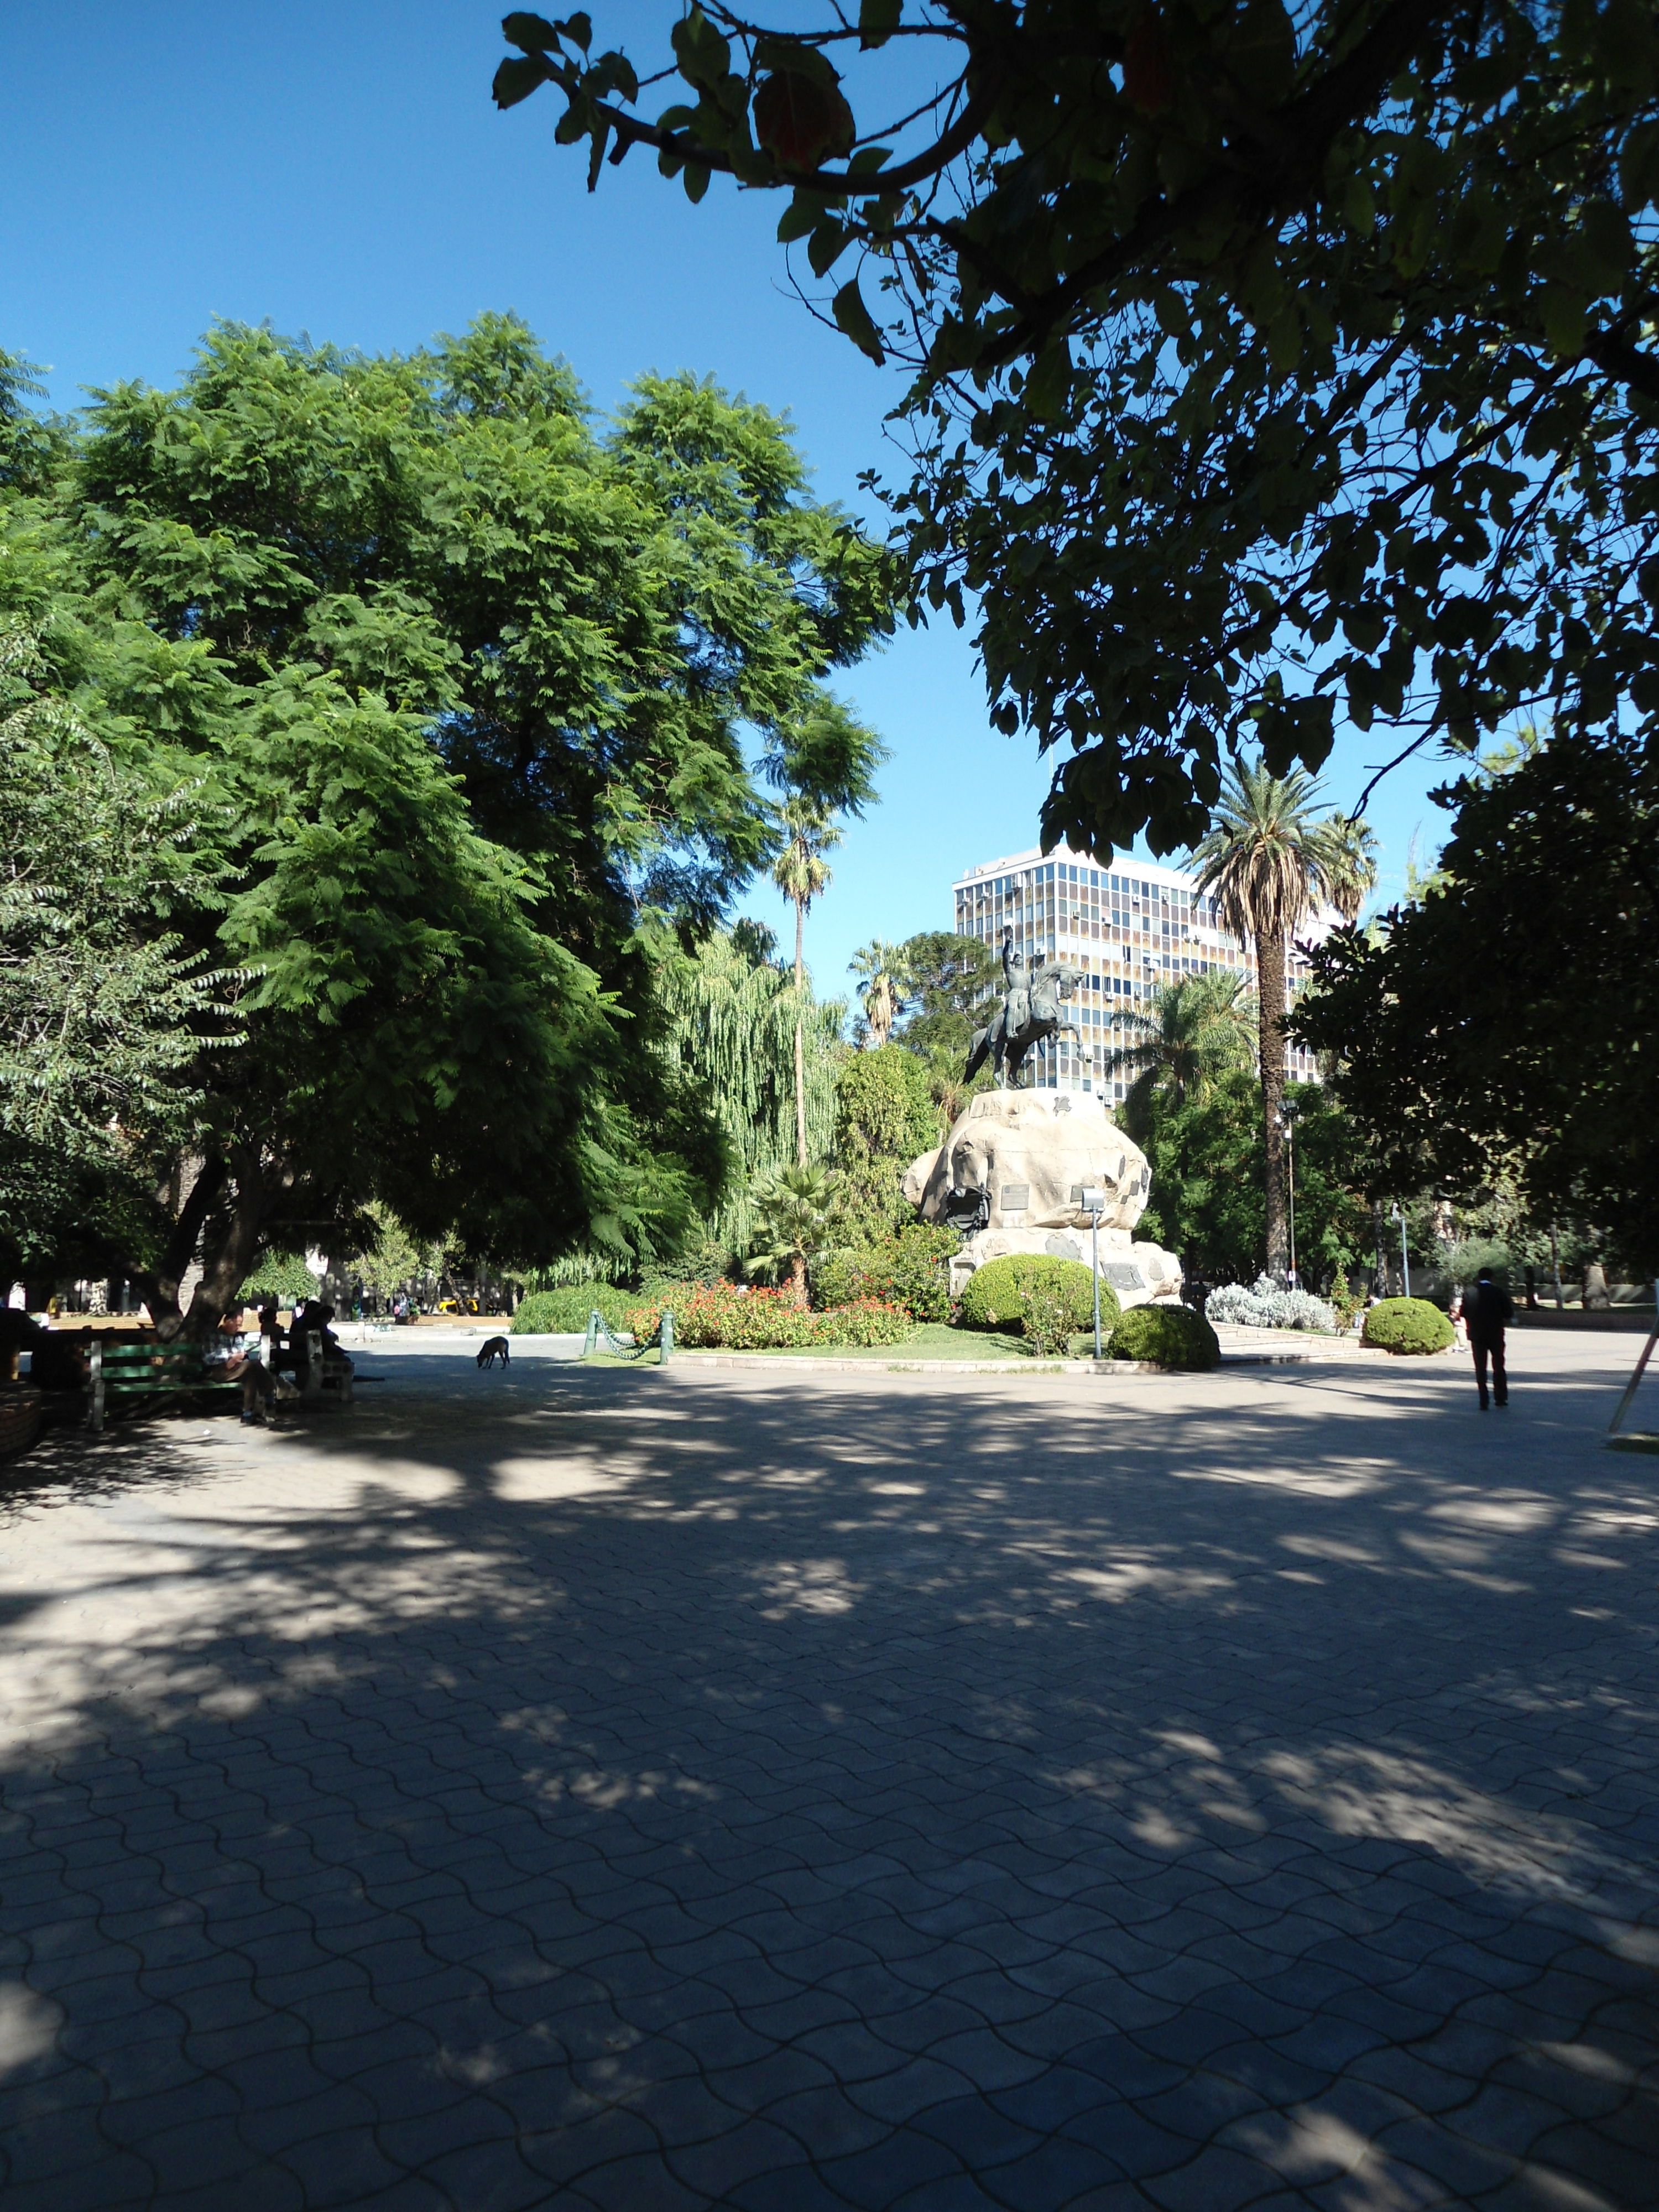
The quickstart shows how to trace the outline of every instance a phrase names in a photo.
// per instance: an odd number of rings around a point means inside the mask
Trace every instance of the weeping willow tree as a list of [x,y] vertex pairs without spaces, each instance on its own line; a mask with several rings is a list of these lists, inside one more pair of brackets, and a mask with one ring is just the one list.
[[774,963],[758,934],[741,927],[735,933],[716,932],[694,957],[682,957],[667,965],[659,978],[659,999],[665,1018],[663,1051],[669,1063],[703,1086],[725,1139],[731,1169],[725,1196],[708,1225],[714,1237],[731,1246],[746,1249],[752,1229],[752,1193],[796,1157],[796,1034],[799,1024],[807,1156],[811,1162],[823,1161],[830,1148],[836,1111],[836,1056],[845,1013],[842,1002],[817,1003],[806,977],[799,991],[791,975]]

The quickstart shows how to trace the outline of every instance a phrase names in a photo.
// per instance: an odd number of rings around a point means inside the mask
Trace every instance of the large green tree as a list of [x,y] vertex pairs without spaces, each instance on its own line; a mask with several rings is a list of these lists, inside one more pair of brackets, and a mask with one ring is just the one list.
[[923,601],[975,616],[996,714],[1060,754],[1043,832],[1097,852],[1146,832],[1155,851],[1189,845],[1205,829],[1230,745],[1259,742],[1274,775],[1324,761],[1339,720],[1393,726],[1380,750],[1441,741],[1466,750],[1522,707],[1546,703],[1559,738],[1659,717],[1659,29],[1651,0],[869,0],[764,23],[710,0],[684,15],[665,7],[638,52],[594,51],[589,20],[510,14],[495,97],[505,106],[550,83],[563,101],[558,137],[586,145],[591,175],[641,145],[697,199],[715,173],[790,195],[778,234],[800,246],[829,314],[866,354],[896,353],[916,372],[902,414],[915,444],[912,481],[894,493]]
[[769,956],[769,945],[750,926],[714,932],[690,954],[678,951],[664,963],[658,988],[663,1021],[662,1057],[675,1076],[706,1101],[720,1132],[726,1164],[718,1202],[709,1209],[709,1230],[727,1249],[748,1250],[757,1191],[773,1185],[781,1169],[797,1157],[795,1054],[799,1033],[808,1163],[822,1163],[831,1147],[836,1108],[836,1066],[844,1004],[816,1002],[805,975],[800,985]]
[[922,932],[897,947],[896,963],[901,1018],[896,1041],[924,1064],[944,1134],[947,1134],[970,1097],[994,1080],[988,1068],[969,1084],[963,1076],[975,1034],[987,1021],[1000,975],[996,957],[979,939],[949,932]]
[[[1125,1123],[1147,1155],[1151,1170],[1151,1199],[1137,1233],[1176,1251],[1188,1274],[1206,1281],[1254,1280],[1261,1271],[1267,1248],[1265,1146],[1255,1083],[1249,1073],[1234,1067],[1219,1071],[1206,1085],[1179,1089],[1173,1080],[1155,1081],[1141,1090]],[[1316,1285],[1369,1257],[1371,1246],[1370,1215],[1361,1183],[1368,1158],[1353,1121],[1322,1085],[1293,1084],[1286,1089],[1286,1106],[1294,1127],[1294,1210],[1298,1277],[1304,1285]]]
[[1421,899],[1395,909],[1371,932],[1338,933],[1314,955],[1316,981],[1292,1018],[1297,1034],[1334,1059],[1333,1084],[1376,1156],[1379,1189],[1407,1194],[1428,1186],[1467,1201],[1514,1184],[1534,1224],[1580,1218],[1598,1225],[1628,1263],[1650,1273],[1659,1262],[1659,1023],[1651,948],[1659,923],[1659,768],[1638,738],[1553,743],[1520,755],[1508,771],[1466,777],[1443,796],[1454,810],[1453,832]]
[[0,489],[0,611],[33,625],[50,679],[112,754],[155,788],[191,793],[192,865],[155,924],[201,957],[241,969],[240,1042],[196,1059],[196,1127],[156,1180],[167,1194],[132,1267],[167,1326],[191,1262],[204,1268],[188,1323],[206,1328],[264,1244],[361,1241],[365,1203],[383,1201],[420,1237],[451,1235],[477,1255],[532,1261],[594,1243],[636,1259],[672,1245],[718,1197],[725,1157],[706,1096],[665,1059],[656,978],[679,944],[695,941],[773,849],[773,785],[826,806],[863,803],[877,747],[824,686],[886,619],[884,564],[836,512],[807,498],[804,469],[778,421],[690,380],[648,380],[602,435],[569,376],[511,319],[493,317],[426,354],[368,359],[221,327],[176,392],[124,386],[102,394],[74,433],[21,442],[27,461]]
[[156,920],[187,861],[197,826],[174,798],[155,790],[100,742],[67,700],[52,694],[38,639],[22,628],[0,626],[0,1282],[48,1286],[58,1267],[101,1274],[126,1244],[144,1239],[155,1162],[189,1140],[203,1096],[193,1078],[206,1044],[228,1047],[236,1036],[236,977],[213,970]]

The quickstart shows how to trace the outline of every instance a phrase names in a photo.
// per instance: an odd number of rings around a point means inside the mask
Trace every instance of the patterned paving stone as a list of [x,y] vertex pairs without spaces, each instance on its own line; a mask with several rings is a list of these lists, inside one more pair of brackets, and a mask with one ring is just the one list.
[[1659,2212],[1659,1488],[1650,1462],[1600,1450],[1626,1341],[1516,1334],[1509,1425],[1480,1424],[1461,1369],[1347,1363],[1169,1381],[573,1370],[529,1361],[482,1376],[465,1350],[374,1349],[359,1408],[284,1436],[155,1420],[20,1463],[0,1504],[0,2192],[8,2212],[653,2212],[729,2204],[742,2212]]

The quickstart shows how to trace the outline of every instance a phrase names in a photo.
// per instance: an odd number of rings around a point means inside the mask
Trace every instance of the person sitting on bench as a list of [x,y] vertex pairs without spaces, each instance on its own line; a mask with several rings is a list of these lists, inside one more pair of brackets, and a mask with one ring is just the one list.
[[204,1360],[209,1368],[222,1372],[226,1381],[239,1382],[241,1387],[241,1422],[251,1426],[271,1413],[276,1397],[275,1378],[261,1358],[263,1337],[258,1331],[244,1332],[239,1316],[227,1316],[204,1350]]
[[309,1298],[295,1315],[289,1331],[289,1358],[296,1381],[303,1392],[307,1383],[309,1359],[307,1340],[313,1334],[320,1338],[323,1377],[337,1376],[351,1377],[354,1364],[343,1349],[337,1336],[330,1325],[336,1316],[334,1307]]

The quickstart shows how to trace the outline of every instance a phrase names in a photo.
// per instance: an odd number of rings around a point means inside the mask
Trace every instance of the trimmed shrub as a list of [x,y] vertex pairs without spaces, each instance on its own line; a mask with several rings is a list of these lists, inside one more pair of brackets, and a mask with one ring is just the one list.
[[1428,1301],[1417,1298],[1396,1297],[1382,1300],[1366,1312],[1363,1337],[1364,1342],[1400,1355],[1421,1355],[1439,1352],[1453,1344],[1456,1334],[1448,1316]]
[[831,1345],[873,1346],[902,1342],[912,1331],[911,1317],[902,1309],[874,1300],[859,1299],[836,1309],[816,1312],[797,1306],[786,1289],[744,1289],[727,1283],[696,1288],[683,1298],[665,1298],[633,1306],[626,1322],[638,1343],[659,1342],[663,1308],[672,1309],[676,1342],[687,1347],[741,1350],[803,1348]]
[[949,1261],[961,1243],[957,1231],[934,1224],[918,1223],[907,1225],[892,1236],[865,1246],[830,1249],[820,1255],[811,1271],[815,1304],[824,1309],[842,1307],[856,1300],[872,1299],[904,1309],[915,1321],[946,1321],[950,1314]]
[[832,1340],[854,1346],[875,1346],[902,1344],[911,1335],[915,1325],[911,1314],[902,1306],[874,1298],[861,1297],[817,1316],[817,1320],[834,1329]]
[[1334,1307],[1302,1290],[1290,1291],[1277,1285],[1272,1277],[1263,1273],[1251,1289],[1237,1284],[1220,1286],[1209,1294],[1205,1311],[1211,1322],[1247,1327],[1296,1329],[1323,1334],[1336,1334],[1339,1325]]
[[635,1300],[635,1295],[605,1283],[587,1282],[533,1293],[524,1298],[512,1321],[512,1334],[585,1334],[592,1310],[599,1310],[611,1329],[619,1332],[628,1327],[628,1317]]
[[[988,1328],[1023,1327],[1026,1316],[1021,1294],[1038,1281],[1053,1285],[1063,1301],[1068,1334],[1092,1324],[1093,1293],[1091,1270],[1085,1263],[1048,1255],[1014,1255],[988,1261],[971,1274],[960,1302],[959,1318],[965,1326]],[[1100,1291],[1103,1333],[1115,1327],[1121,1310],[1115,1293],[1103,1280]]]
[[1122,1316],[1114,1329],[1108,1352],[1112,1358],[1152,1361],[1175,1369],[1194,1370],[1212,1369],[1219,1364],[1221,1354],[1217,1334],[1206,1319],[1190,1308],[1179,1304],[1159,1302],[1133,1309]]

